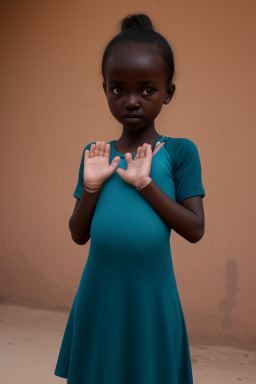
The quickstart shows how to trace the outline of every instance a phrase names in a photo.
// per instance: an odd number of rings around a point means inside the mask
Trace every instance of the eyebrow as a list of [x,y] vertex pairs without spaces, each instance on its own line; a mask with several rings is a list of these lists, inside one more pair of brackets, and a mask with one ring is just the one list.
[[[147,80],[145,81],[141,81],[136,83],[136,84],[140,84],[144,85],[149,84],[153,84],[156,82],[152,80]],[[120,84],[121,85],[126,83],[127,82],[119,81],[111,80],[110,83]]]

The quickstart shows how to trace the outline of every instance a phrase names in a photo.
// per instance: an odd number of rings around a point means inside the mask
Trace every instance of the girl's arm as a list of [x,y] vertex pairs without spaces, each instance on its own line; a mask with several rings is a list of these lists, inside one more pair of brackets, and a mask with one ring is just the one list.
[[151,180],[144,188],[137,190],[149,203],[152,206],[165,222],[171,228],[180,235],[192,243],[196,243],[203,237],[205,224],[203,205],[201,196],[195,196],[182,200],[180,204],[173,200],[150,178],[147,181]]
[[[162,218],[166,224],[191,243],[197,242],[203,237],[205,224],[204,213],[202,199],[205,194],[201,178],[201,165],[198,150],[196,146],[191,140],[183,138],[173,138],[165,143],[166,149],[170,157],[170,163],[172,166],[172,176],[175,183],[175,187],[176,199],[174,200],[167,195],[153,180],[150,176],[150,172],[152,160],[152,150],[149,144],[145,143],[137,148],[137,154],[133,160],[130,153],[125,154],[127,165],[127,170],[117,168],[116,172],[127,182],[135,187],[138,191],[149,203]],[[153,156],[156,150],[155,147]]]
[[[80,245],[85,245],[90,238],[90,229],[92,220],[99,195],[102,187],[105,180],[111,176],[118,166],[120,158],[117,156],[113,158],[111,163],[109,163],[110,151],[110,143],[106,143],[105,141],[98,141],[89,144],[84,148],[80,165],[79,172],[78,183],[74,194],[72,195],[77,198],[77,201],[73,213],[69,221],[69,227],[73,241]],[[98,191],[88,192],[84,187],[84,181],[85,179],[87,188],[93,187],[98,189]]]
[[100,190],[92,193],[87,191],[83,188],[81,199],[77,199],[74,211],[69,221],[69,227],[73,241],[78,244],[81,245],[85,245],[90,238],[90,228],[95,209],[100,191]]

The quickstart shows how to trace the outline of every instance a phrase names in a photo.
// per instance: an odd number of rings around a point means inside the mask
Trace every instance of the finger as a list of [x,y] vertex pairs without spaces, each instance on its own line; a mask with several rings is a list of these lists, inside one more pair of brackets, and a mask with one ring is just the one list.
[[98,155],[100,156],[104,156],[105,149],[105,145],[106,145],[105,141],[100,141],[99,150],[99,151]]
[[125,172],[126,171],[121,168],[117,167],[116,170],[116,174],[117,172],[122,179],[124,177],[122,177]]
[[87,149],[86,148],[84,155],[84,161],[85,163],[86,159],[89,159],[89,155],[90,151]]
[[[161,142],[157,142],[154,149],[155,150],[160,143]],[[152,150],[153,152],[153,150],[152,147],[153,149],[153,144],[151,147]]]
[[137,149],[137,153],[136,157],[138,155],[139,158],[140,156],[140,154],[142,146],[139,146]]
[[113,158],[112,162],[111,160],[110,166],[114,168],[114,169],[118,167],[120,159],[120,157],[119,156],[115,156],[117,157]]
[[[153,152],[153,155],[157,153],[164,144],[164,142],[160,143],[162,142],[157,142],[156,146]],[[159,144],[161,145],[158,145]]]
[[145,156],[146,156],[149,157],[147,156],[152,156],[152,152],[151,145],[148,144],[145,149]]
[[110,156],[110,143],[107,143],[105,147],[104,156],[109,158]]
[[145,157],[149,155],[151,152],[152,154],[151,145],[147,143],[146,142],[143,146],[144,148],[143,152],[144,156]]
[[128,153],[125,153],[125,157],[127,164],[128,165],[132,163],[133,162],[132,155],[130,152],[126,152]]
[[145,149],[147,145],[147,143],[144,143],[141,148],[140,155],[141,158],[144,158],[146,156]]
[[101,141],[97,141],[96,144],[94,152],[94,156],[98,156],[98,155],[100,151],[100,149]]
[[91,158],[94,157],[94,153],[96,145],[96,143],[93,143],[90,147],[89,157]]
[[159,149],[157,148],[160,143],[161,142],[157,142],[153,152],[153,154]]

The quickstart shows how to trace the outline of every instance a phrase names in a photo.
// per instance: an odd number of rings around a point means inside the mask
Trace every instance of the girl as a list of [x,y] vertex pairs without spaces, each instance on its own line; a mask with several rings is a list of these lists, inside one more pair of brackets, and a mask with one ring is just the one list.
[[150,19],[144,14],[130,16],[122,20],[122,32],[111,40],[104,53],[102,64],[103,85],[110,111],[122,126],[122,134],[118,140],[92,142],[83,149],[78,181],[74,194],[77,201],[69,223],[72,239],[81,246],[91,239],[89,254],[69,316],[62,342],[54,374],[67,379],[67,384],[193,384],[190,354],[186,326],[175,278],[170,247],[170,234],[172,229],[191,243],[199,242],[204,233],[204,214],[202,200],[205,194],[201,178],[201,163],[196,145],[189,139],[164,136],[155,130],[155,120],[164,105],[171,101],[176,86],[172,83],[174,71],[173,53],[165,38],[153,30]]

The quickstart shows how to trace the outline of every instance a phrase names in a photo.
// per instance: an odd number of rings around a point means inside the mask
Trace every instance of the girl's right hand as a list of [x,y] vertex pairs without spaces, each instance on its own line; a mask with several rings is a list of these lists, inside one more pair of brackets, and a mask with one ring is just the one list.
[[92,144],[90,147],[90,150],[85,150],[84,159],[84,175],[83,173],[84,181],[84,185],[90,188],[99,188],[103,186],[104,181],[112,175],[115,171],[119,164],[120,159],[119,155],[115,157],[109,165],[110,149],[110,144],[103,141],[97,141],[96,144]]

